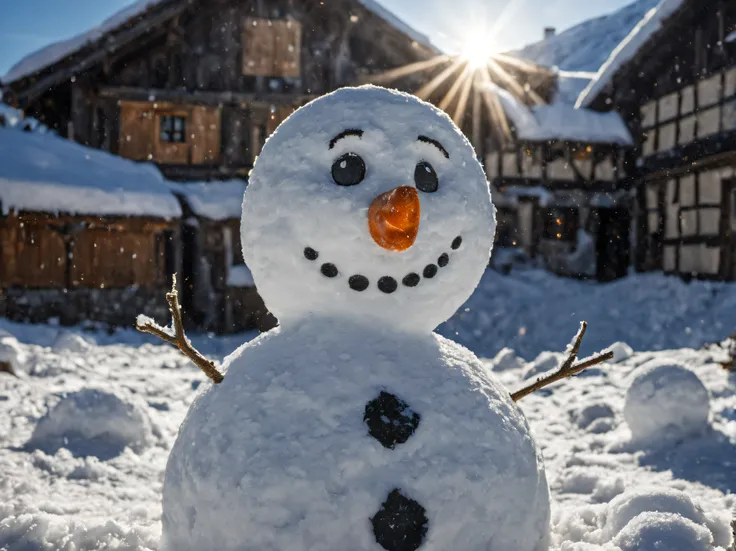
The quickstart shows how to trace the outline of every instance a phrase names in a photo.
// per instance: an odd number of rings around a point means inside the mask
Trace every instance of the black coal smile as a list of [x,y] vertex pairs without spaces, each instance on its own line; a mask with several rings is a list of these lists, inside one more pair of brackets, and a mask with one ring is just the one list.
[[[431,279],[437,274],[439,269],[448,266],[450,259],[450,255],[444,251],[438,258],[436,263],[427,264],[423,269],[421,275],[415,272],[410,272],[401,279],[403,286],[411,288],[418,286],[422,279]],[[370,282],[368,278],[360,274],[356,274],[348,277],[348,283],[351,289],[358,292],[364,291],[370,287]],[[377,285],[378,289],[384,293],[389,294],[397,290],[398,286],[397,280],[390,276],[384,276],[378,279]],[[336,277],[339,273],[337,266],[332,263],[323,263],[320,267],[320,271],[325,277],[332,278]],[[319,252],[310,247],[306,247],[303,252],[305,258],[310,261],[316,261],[319,257]],[[451,250],[458,250],[462,244],[462,237],[458,236],[452,241]]]

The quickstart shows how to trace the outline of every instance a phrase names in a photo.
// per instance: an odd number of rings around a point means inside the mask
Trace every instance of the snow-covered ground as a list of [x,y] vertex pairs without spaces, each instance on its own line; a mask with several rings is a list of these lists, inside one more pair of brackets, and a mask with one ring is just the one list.
[[[728,523],[736,503],[736,376],[719,367],[718,349],[700,346],[723,339],[736,328],[736,285],[681,281],[659,275],[637,275],[605,286],[559,278],[532,269],[505,276],[489,270],[471,300],[440,331],[477,352],[510,390],[553,367],[583,318],[590,323],[583,354],[623,340],[631,346],[615,345],[617,361],[554,385],[519,402],[543,452],[552,493],[553,549],[567,551],[658,549],[651,541],[671,539],[663,549],[675,551],[724,547],[730,542]],[[55,327],[18,325],[0,319],[0,353],[12,358],[21,375],[17,378],[0,372],[0,549],[9,551],[46,550],[157,550],[160,527],[162,476],[168,453],[184,414],[206,378],[176,350],[128,329],[111,334]],[[710,418],[702,428],[703,396],[691,377],[673,377],[676,392],[691,392],[687,433],[663,431],[673,438],[633,440],[626,419],[648,407],[639,396],[661,391],[651,403],[665,408],[674,405],[650,377],[640,377],[636,391],[626,392],[635,376],[652,371],[653,359],[665,364],[679,364],[696,374],[710,395]],[[224,337],[194,335],[194,346],[220,360],[253,334]]]

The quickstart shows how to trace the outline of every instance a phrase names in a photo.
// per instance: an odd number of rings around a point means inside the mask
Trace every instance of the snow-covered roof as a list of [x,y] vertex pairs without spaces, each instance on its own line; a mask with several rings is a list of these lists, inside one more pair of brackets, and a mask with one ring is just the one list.
[[649,10],[646,14],[617,47],[613,50],[608,58],[598,71],[597,75],[581,93],[576,102],[576,107],[586,107],[590,105],[612,79],[622,66],[632,59],[649,40],[662,26],[663,22],[677,11],[686,0],[662,0],[657,6]]
[[557,67],[564,71],[587,72],[594,72],[598,70],[613,50],[650,9],[657,5],[660,0],[637,0],[612,13],[585,21],[544,40],[531,44],[508,54],[547,67]]
[[519,102],[507,91],[494,85],[494,89],[498,95],[507,117],[511,120],[516,130],[517,139],[539,142],[554,140],[562,140],[587,143],[601,143],[628,146],[634,143],[626,125],[617,112],[603,113],[583,108],[578,108],[566,103],[541,104],[530,108]]
[[408,36],[416,42],[435,52],[439,52],[426,35],[420,33],[400,19],[390,11],[382,6],[375,0],[357,0],[361,5],[394,27]]
[[152,6],[167,0],[137,0],[111,16],[96,27],[67,39],[50,44],[24,57],[17,63],[0,79],[5,85],[37,72],[50,65],[78,51],[87,45],[96,41],[107,33],[120,27],[135,17],[140,15]]
[[240,218],[244,192],[247,184],[244,180],[234,179],[220,182],[194,182],[188,183],[168,182],[169,187],[174,193],[183,195],[188,205],[196,215],[218,221],[235,218]]
[[[50,44],[24,57],[9,70],[0,80],[5,84],[13,82],[37,72],[75,53],[84,47],[98,40],[106,34],[124,25],[132,19],[139,16],[152,7],[169,0],[137,0],[108,18],[96,27],[67,39]],[[374,0],[358,0],[361,5],[407,35],[413,40],[432,50],[436,50],[427,37],[412,28]]]
[[155,166],[131,161],[99,150],[88,148],[50,133],[24,132],[17,129],[0,128],[0,212],[7,214],[11,209],[30,211],[59,212],[82,215],[150,216],[175,219],[181,215],[180,205]]

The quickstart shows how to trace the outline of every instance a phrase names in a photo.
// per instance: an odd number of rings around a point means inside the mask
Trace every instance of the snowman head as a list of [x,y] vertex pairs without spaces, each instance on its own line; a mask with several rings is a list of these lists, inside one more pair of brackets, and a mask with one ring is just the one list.
[[413,96],[373,86],[341,89],[305,105],[284,121],[266,143],[251,174],[244,199],[241,231],[244,256],[267,307],[285,325],[312,315],[379,324],[389,329],[413,332],[428,332],[452,315],[473,291],[487,265],[495,232],[495,217],[486,177],[469,142],[445,113]]

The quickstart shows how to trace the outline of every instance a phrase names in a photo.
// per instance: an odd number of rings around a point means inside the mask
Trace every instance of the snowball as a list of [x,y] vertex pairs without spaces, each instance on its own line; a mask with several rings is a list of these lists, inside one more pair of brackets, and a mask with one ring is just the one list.
[[715,541],[716,545],[728,546],[730,542],[729,518],[714,517],[710,518],[706,516],[701,508],[693,502],[689,495],[677,489],[667,488],[635,488],[623,493],[612,500],[609,504],[603,529],[603,535],[607,540],[616,536],[636,517],[644,513],[666,513],[675,515],[707,528]]
[[39,420],[27,445],[28,449],[39,449],[52,455],[61,448],[67,448],[75,457],[95,456],[103,460],[109,459],[118,455],[127,447],[139,452],[153,442],[153,433],[150,420],[144,408],[136,402],[101,390],[93,389],[86,389],[67,394]]
[[27,357],[21,346],[16,339],[8,334],[7,336],[0,334],[0,363],[8,363],[14,374],[18,375],[24,371],[24,367],[27,361]]
[[679,439],[700,432],[708,426],[709,410],[709,393],[695,373],[679,365],[655,361],[647,364],[637,371],[630,384],[626,394],[624,410],[624,417],[635,441],[651,444],[663,440]]
[[[268,139],[252,170],[244,196],[241,234],[244,260],[267,307],[284,325],[310,315],[356,318],[410,332],[428,332],[447,319],[468,299],[487,267],[496,224],[487,180],[471,144],[443,111],[408,94],[372,86],[344,88],[310,102],[289,116]],[[380,246],[369,230],[368,209],[379,196],[398,188],[417,189],[415,172],[420,163],[430,163],[440,182],[435,192],[418,191],[418,232],[412,246],[400,252]],[[363,178],[349,186],[337,185],[331,170],[347,153],[363,159]]]
[[81,354],[88,352],[92,345],[87,340],[77,333],[69,331],[62,331],[57,336],[52,348],[56,352],[62,354],[65,352],[71,352]]
[[579,428],[586,429],[596,421],[602,419],[607,419],[615,417],[614,409],[607,403],[592,403],[573,411],[571,414],[572,419]]
[[617,363],[625,360],[629,358],[633,355],[633,350],[628,344],[619,341],[607,348],[607,350],[613,352],[613,358],[609,361],[613,363]]
[[[163,550],[189,551],[205,549],[350,549],[354,551],[380,551],[369,519],[386,520],[378,513],[397,488],[404,497],[393,501],[419,511],[410,520],[427,521],[427,541],[418,549],[484,551],[490,548],[512,551],[546,551],[549,532],[549,497],[544,469],[522,413],[486,367],[471,352],[439,336],[381,332],[335,320],[328,323],[312,320],[296,327],[281,326],[248,343],[226,361],[224,383],[205,387],[190,409],[173,446],[167,466],[163,494]],[[398,412],[402,438],[387,442],[378,438],[365,415],[381,393],[390,393],[400,400],[385,400],[387,422]]]
[[523,375],[525,380],[558,368],[563,360],[563,354],[555,352],[550,352],[546,351],[539,354],[535,360],[528,365]]
[[714,551],[712,545],[713,541],[711,533],[703,526],[697,524],[687,518],[672,513],[650,512],[644,512],[632,519],[612,542],[623,551],[655,551],[659,550],[668,551],[678,550],[697,551]]
[[517,356],[513,349],[505,347],[496,355],[492,361],[492,367],[493,371],[505,371],[522,367],[525,363],[523,359]]

